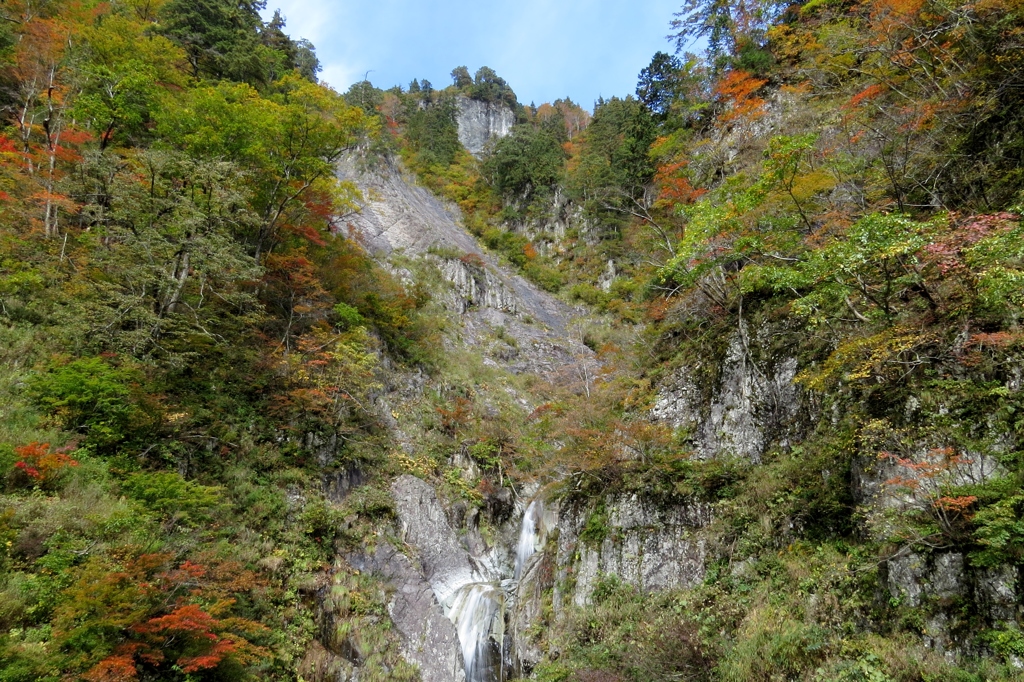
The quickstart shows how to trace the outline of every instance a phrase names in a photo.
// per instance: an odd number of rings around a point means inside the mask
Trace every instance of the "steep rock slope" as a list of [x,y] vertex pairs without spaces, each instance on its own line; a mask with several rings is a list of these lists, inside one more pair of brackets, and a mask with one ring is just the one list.
[[[544,499],[532,485],[503,488],[492,496],[506,511],[492,515],[488,538],[481,536],[478,513],[441,500],[428,482],[404,475],[390,487],[405,549],[381,548],[347,557],[351,565],[386,579],[394,588],[390,613],[403,640],[406,660],[419,666],[423,680],[464,680],[461,664],[479,652],[453,650],[455,627],[464,635],[465,623],[438,617],[443,613],[458,621],[457,611],[474,585],[492,585],[502,604],[483,628],[491,653],[484,652],[483,680],[492,674],[528,673],[544,655],[535,633],[556,574],[562,587],[556,600],[559,612],[569,603],[586,604],[601,575],[618,575],[625,583],[652,590],[691,585],[703,577],[705,552],[701,529],[708,524],[710,509],[701,505],[657,508],[634,496],[611,497],[604,501],[611,531],[596,545],[579,537],[592,511],[588,505],[567,505],[561,514],[555,501],[550,501],[544,529],[536,528],[529,501]],[[402,264],[420,260],[436,270],[446,283],[442,303],[461,323],[449,343],[451,353],[480,353],[495,371],[521,374],[586,390],[599,368],[592,352],[582,342],[583,311],[570,307],[509,270],[482,249],[460,224],[460,214],[421,187],[393,160],[370,166],[357,156],[350,156],[339,166],[339,176],[354,183],[364,195],[362,210],[345,218],[344,226],[378,258],[389,261],[405,277],[415,276]],[[381,398],[396,439],[413,456],[417,450],[416,426],[401,419],[425,388],[421,381],[414,387]],[[497,328],[514,342],[497,352],[486,344]],[[472,477],[476,465],[468,458],[455,452],[450,462]],[[531,396],[518,397],[524,417],[536,407]],[[548,537],[560,537],[555,553],[544,552]],[[553,561],[555,571],[540,570]]]
[[385,258],[396,252],[406,256],[432,259],[451,286],[446,296],[446,307],[460,314],[465,329],[464,338],[469,345],[480,345],[487,332],[502,328],[517,344],[493,360],[512,368],[513,372],[568,372],[568,376],[578,375],[581,364],[589,364],[592,354],[572,332],[582,314],[498,263],[492,255],[485,253],[461,224],[457,208],[446,206],[426,189],[420,186],[393,160],[383,160],[371,165],[358,155],[350,155],[339,166],[339,176],[352,182],[362,191],[364,202],[357,213],[344,218],[345,228],[360,239],[370,252]]

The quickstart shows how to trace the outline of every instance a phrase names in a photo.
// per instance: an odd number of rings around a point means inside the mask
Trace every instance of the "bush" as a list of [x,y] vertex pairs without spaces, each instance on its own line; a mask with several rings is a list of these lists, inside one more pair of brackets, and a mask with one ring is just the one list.
[[122,483],[122,490],[130,497],[140,502],[148,509],[165,518],[172,518],[186,525],[191,525],[210,520],[212,511],[222,503],[221,488],[201,485],[185,480],[176,472],[135,473]]
[[87,443],[103,450],[119,444],[147,426],[147,415],[135,404],[133,387],[139,382],[139,375],[130,369],[113,367],[101,358],[85,358],[52,368],[48,372],[34,376],[28,383],[28,394],[37,406],[51,415],[62,428],[86,435]]

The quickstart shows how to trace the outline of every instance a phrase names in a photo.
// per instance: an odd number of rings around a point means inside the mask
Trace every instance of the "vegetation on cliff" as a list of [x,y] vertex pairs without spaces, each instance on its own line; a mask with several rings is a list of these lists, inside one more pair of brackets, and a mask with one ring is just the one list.
[[332,235],[337,217],[351,210],[354,190],[334,179],[338,157],[376,132],[374,120],[316,81],[317,63],[309,45],[286,37],[280,17],[264,24],[258,13],[263,3],[219,0],[79,2],[26,0],[0,6],[3,129],[0,143],[0,680],[291,679],[315,632],[312,602],[318,573],[331,561],[339,511],[328,508],[317,488],[326,470],[317,453],[330,446],[329,466],[381,457],[380,434],[365,404],[382,354],[412,364],[432,362],[432,332],[419,320],[425,296],[398,283],[350,241]]
[[[553,614],[550,580],[537,639],[546,654],[535,675],[547,680],[1011,680],[1024,654],[1017,572],[1024,558],[1022,315],[1024,311],[1024,8],[1018,0],[892,0],[732,3],[689,1],[675,18],[676,46],[707,40],[704,54],[655,54],[632,96],[599,101],[590,113],[569,100],[524,107],[494,70],[457,67],[443,90],[421,80],[385,91],[363,81],[342,95],[317,83],[317,55],[251,0],[10,0],[0,4],[0,604],[0,681],[312,679],[346,655],[366,679],[415,679],[387,617],[387,587],[346,567],[337,554],[389,541],[395,525],[386,480],[401,470],[432,480],[449,502],[494,518],[501,489],[529,479],[557,480],[562,501],[591,509],[581,538],[597,546],[610,537],[604,504],[625,492],[659,505],[712,504],[707,576],[696,589],[649,595],[604,575],[590,605]],[[536,377],[511,378],[472,357],[450,364],[423,262],[387,270],[341,230],[359,197],[335,177],[337,160],[357,147],[367,160],[396,153],[433,191],[459,206],[469,231],[534,282],[601,316],[591,327],[573,329],[603,362],[601,374],[570,388]],[[759,447],[708,449],[694,425],[651,418],[666,386],[684,373],[703,407],[713,402],[735,357],[758,392]],[[510,107],[519,124],[477,161],[458,144],[458,96]],[[914,595],[893,567],[909,556],[956,563],[956,588]],[[433,381],[405,415],[378,413],[388,369],[428,373]],[[398,452],[387,421],[403,417],[423,437],[414,456]],[[359,471],[355,492],[331,501],[331,482]],[[768,390],[792,360],[792,393]],[[482,268],[472,254],[442,254]],[[524,415],[517,390],[537,404]]]

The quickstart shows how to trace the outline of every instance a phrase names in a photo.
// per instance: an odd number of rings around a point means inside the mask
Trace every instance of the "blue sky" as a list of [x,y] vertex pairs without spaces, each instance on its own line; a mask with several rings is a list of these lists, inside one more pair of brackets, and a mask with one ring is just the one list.
[[377,87],[406,86],[414,78],[427,78],[438,88],[451,84],[450,72],[455,66],[467,65],[472,73],[482,65],[490,66],[512,86],[523,104],[540,103],[567,96],[590,110],[597,97],[623,96],[634,92],[637,76],[658,50],[672,51],[666,38],[673,12],[678,11],[683,0],[503,0],[489,1],[441,0],[430,2],[405,0],[268,0],[267,17],[278,7],[289,22],[287,30],[294,38],[305,37],[314,43],[324,68],[321,79],[343,92],[370,70],[369,78]]

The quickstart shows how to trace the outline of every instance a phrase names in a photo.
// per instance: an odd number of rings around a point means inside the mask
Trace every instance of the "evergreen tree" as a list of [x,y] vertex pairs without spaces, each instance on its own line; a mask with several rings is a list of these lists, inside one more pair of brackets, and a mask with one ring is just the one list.
[[[265,7],[265,0],[170,0],[161,11],[161,31],[169,38],[184,48],[194,76],[239,81],[261,86],[269,82],[287,65],[294,62],[294,50],[279,26],[273,26],[266,35],[271,45],[264,44],[264,27],[259,11]],[[280,52],[286,44],[288,52]],[[281,20],[279,13],[274,20]]]

